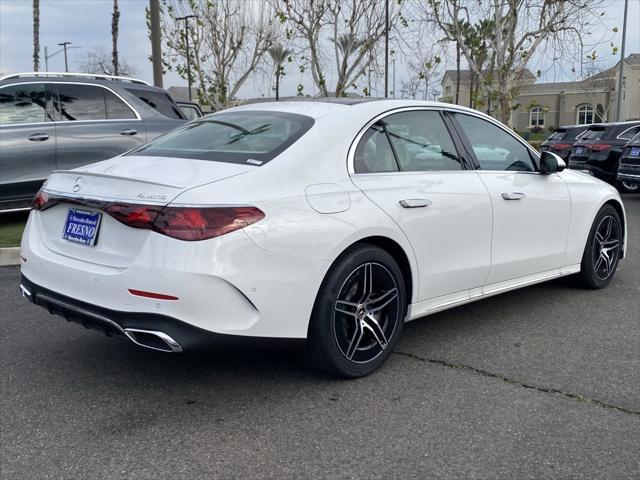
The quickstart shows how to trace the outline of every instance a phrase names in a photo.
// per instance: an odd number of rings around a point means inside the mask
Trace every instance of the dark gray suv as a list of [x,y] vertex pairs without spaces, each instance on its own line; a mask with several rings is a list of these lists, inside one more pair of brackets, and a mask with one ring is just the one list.
[[52,170],[66,170],[113,157],[140,145],[186,122],[186,117],[167,92],[136,79],[84,74],[68,74],[32,73],[6,76],[0,79],[0,211],[28,207],[34,195]]

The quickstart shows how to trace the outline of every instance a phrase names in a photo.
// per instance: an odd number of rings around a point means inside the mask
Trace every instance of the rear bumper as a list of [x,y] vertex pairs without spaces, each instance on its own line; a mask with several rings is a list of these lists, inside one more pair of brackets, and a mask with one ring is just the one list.
[[[173,319],[208,333],[235,336],[306,339],[308,323],[318,289],[328,266],[323,261],[267,252],[259,248],[241,230],[200,242],[187,242],[169,238],[153,232],[115,230],[118,225],[112,223],[103,231],[97,247],[62,243],[58,218],[46,229],[46,215],[56,215],[55,207],[44,212],[32,211],[21,244],[22,274],[35,285],[77,302],[115,313],[113,318]],[[136,246],[127,257],[115,255],[125,250],[123,239]],[[147,297],[144,292],[164,295],[171,298]],[[105,264],[113,258],[121,263],[113,265]],[[104,217],[103,227],[110,218]],[[144,234],[142,240],[134,236]],[[163,330],[159,328],[147,327],[151,330]],[[154,323],[145,319],[145,325]]]
[[124,336],[137,345],[151,349],[173,353],[179,353],[185,351],[243,349],[283,348],[297,348],[304,344],[305,339],[277,338],[219,334],[199,328],[170,316],[140,312],[130,312],[108,309],[77,300],[45,288],[30,281],[26,276],[22,275],[20,289],[23,296],[31,302],[68,321],[80,324],[87,328],[100,331],[109,336]]

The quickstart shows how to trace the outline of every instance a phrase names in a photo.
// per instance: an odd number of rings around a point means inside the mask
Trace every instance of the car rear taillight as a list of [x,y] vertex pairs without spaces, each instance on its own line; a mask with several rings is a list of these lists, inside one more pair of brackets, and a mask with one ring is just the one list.
[[590,149],[591,150],[596,152],[601,151],[603,151],[608,149],[612,146],[611,145],[605,144],[593,144],[586,147]]
[[49,201],[49,195],[41,189],[40,189],[36,195],[33,201],[31,208],[34,210],[43,210]]
[[552,147],[551,148],[558,151],[566,149],[571,147],[571,144],[554,144],[550,146]]
[[264,213],[256,207],[247,206],[233,207],[164,207],[144,205],[124,204],[109,204],[103,209],[107,214],[124,224],[135,228],[148,229],[173,238],[188,241],[197,241],[217,237],[245,227],[259,221],[265,217]]
[[133,228],[152,229],[155,219],[163,207],[161,206],[155,206],[117,203],[110,203],[104,207],[104,211],[115,219],[124,224]]

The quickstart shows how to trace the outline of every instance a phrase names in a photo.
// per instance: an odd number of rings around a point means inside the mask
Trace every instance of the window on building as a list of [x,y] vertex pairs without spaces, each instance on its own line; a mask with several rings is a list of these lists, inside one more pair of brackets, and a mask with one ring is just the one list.
[[588,104],[584,104],[577,107],[577,118],[576,123],[579,125],[590,124],[594,124],[594,110],[592,105]]
[[544,127],[544,112],[542,107],[537,106],[530,109],[530,126],[535,127],[535,126]]

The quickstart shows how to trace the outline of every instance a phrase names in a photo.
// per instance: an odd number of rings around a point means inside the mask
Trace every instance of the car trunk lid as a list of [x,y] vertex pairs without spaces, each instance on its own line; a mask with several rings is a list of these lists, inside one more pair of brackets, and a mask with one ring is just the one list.
[[[150,205],[162,208],[182,193],[192,188],[237,176],[257,167],[209,161],[170,158],[125,156],[70,171],[55,171],[49,177],[44,188],[49,204],[38,213],[34,226],[38,231],[38,237],[45,247],[56,254],[82,261],[97,267],[126,268],[135,260],[152,231],[125,225],[104,210],[109,205]],[[68,238],[69,219],[71,215],[90,217],[98,213],[100,217],[93,245],[83,244]]]

